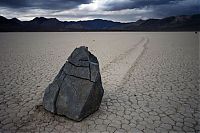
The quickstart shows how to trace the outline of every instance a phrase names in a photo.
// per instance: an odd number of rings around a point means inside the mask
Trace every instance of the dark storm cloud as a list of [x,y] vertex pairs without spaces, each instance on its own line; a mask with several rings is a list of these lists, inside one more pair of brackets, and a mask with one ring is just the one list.
[[[200,13],[200,1],[198,0],[126,0],[122,1],[116,2],[115,1],[108,3],[105,10],[110,11],[115,11],[127,9],[151,9],[151,16],[163,18],[163,17],[179,15],[185,15],[196,14]],[[148,19],[148,13],[147,15],[143,14],[144,17],[145,15]]]
[[124,0],[126,1],[122,1],[116,2],[114,1],[107,4],[107,8],[106,10],[114,11],[119,10],[127,9],[142,8],[150,6],[155,6],[162,5],[175,4],[179,2],[180,1],[184,1],[182,0]]
[[200,12],[200,2],[193,0],[193,1],[188,0],[186,1],[175,4],[167,5],[158,6],[154,7],[153,8],[154,13],[153,11],[155,17],[165,17],[169,16],[184,15],[199,14]]
[[23,0],[1,0],[0,2],[0,6],[3,7],[9,7],[14,8],[23,7],[27,6],[27,1]]
[[54,9],[58,10],[65,9],[70,9],[74,8],[79,5],[81,4],[85,4],[91,2],[91,0],[0,0],[0,7],[15,8],[25,8],[42,9],[51,9],[49,10]]
[[25,20],[29,20],[39,16],[48,17],[55,17],[59,19],[67,21],[70,20],[77,20],[96,19],[98,18],[126,22],[135,21],[139,19],[158,18],[162,18],[170,16],[183,15],[188,15],[200,13],[200,0],[0,0],[0,15],[10,18],[16,17]]

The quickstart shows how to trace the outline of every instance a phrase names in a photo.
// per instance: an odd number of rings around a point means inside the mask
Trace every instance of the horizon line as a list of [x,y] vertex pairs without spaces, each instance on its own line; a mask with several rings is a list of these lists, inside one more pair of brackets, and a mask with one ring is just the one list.
[[16,17],[10,18],[4,17],[6,16],[0,15],[0,16],[10,20],[12,19],[16,19],[22,22],[32,21],[33,20],[37,18],[53,19],[56,19],[61,22],[79,22],[90,21],[99,20],[110,21],[120,23],[128,23],[137,22],[139,20],[143,20],[145,21],[151,19],[159,19],[157,20],[171,17],[184,16],[188,16],[199,15],[200,13],[196,13],[198,14],[185,15],[185,14],[174,16],[176,15],[172,16],[169,16],[161,18],[153,18],[143,19],[139,19],[135,21],[127,21],[129,22],[121,21],[116,21],[107,19],[97,18],[92,19],[80,20],[75,21],[77,20],[61,20],[55,17],[50,17],[38,16],[31,18],[33,19],[27,20],[22,20]]

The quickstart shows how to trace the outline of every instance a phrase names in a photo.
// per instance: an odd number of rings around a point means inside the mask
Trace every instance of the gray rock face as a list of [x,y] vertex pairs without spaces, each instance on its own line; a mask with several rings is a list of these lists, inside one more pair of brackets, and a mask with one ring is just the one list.
[[102,85],[100,72],[99,68],[99,64],[97,58],[89,52],[87,47],[82,46],[75,49],[70,56],[52,83],[46,88],[45,93],[43,99],[43,105],[45,109],[51,112],[56,114],[63,115],[71,119],[76,121],[80,121],[97,110],[99,109],[103,95],[104,91]]

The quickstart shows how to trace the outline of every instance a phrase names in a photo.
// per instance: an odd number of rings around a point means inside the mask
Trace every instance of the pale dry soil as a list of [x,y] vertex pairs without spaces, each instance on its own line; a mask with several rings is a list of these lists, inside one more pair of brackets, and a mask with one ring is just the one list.
[[[118,32],[114,33],[0,33],[0,132],[75,132],[82,133],[87,132],[122,133],[126,132],[135,133],[200,133],[199,120],[200,118],[199,105],[200,100],[199,95],[199,85],[198,81],[199,77],[199,35],[192,32],[182,33],[178,32],[174,33],[170,32],[166,33],[135,33]],[[99,110],[80,122],[75,122],[64,117],[55,115],[44,110],[42,103],[43,94],[45,89],[52,81],[75,47],[86,44],[93,54],[99,59],[103,85],[105,91],[103,99]]]

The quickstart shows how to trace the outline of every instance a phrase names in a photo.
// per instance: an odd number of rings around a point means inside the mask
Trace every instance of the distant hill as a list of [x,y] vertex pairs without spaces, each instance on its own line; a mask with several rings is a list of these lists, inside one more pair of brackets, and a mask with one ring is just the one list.
[[196,14],[196,15],[187,16],[185,15],[179,16],[175,16],[169,17],[162,19],[153,19],[143,20],[139,20],[135,22],[130,23],[122,25],[121,27],[115,27],[112,29],[117,30],[134,31],[200,31],[200,14]]
[[59,21],[59,20],[55,18],[51,18],[37,17],[30,21],[21,21],[16,18],[8,19],[2,16],[0,16],[0,31],[3,32],[13,32],[11,31],[26,32],[54,32],[64,31],[62,32],[69,31],[200,31],[200,14],[196,14],[194,15],[190,15],[174,16],[161,19],[155,19],[141,20],[141,19],[135,22],[125,23],[115,22],[107,20],[98,19],[85,21],[80,21],[76,22],[72,21],[68,22],[69,21]]

